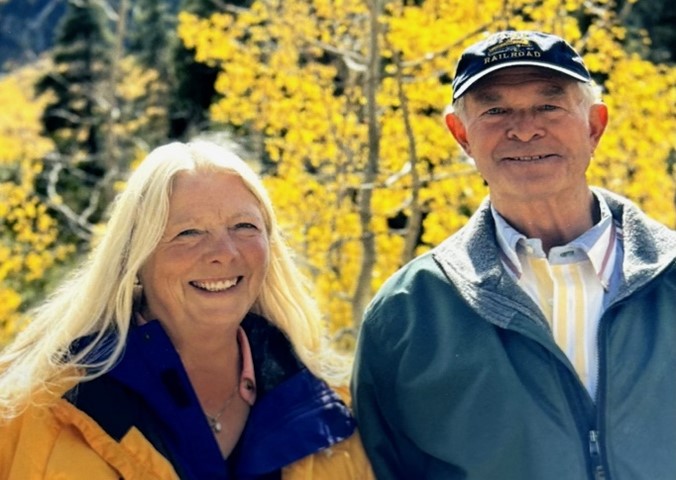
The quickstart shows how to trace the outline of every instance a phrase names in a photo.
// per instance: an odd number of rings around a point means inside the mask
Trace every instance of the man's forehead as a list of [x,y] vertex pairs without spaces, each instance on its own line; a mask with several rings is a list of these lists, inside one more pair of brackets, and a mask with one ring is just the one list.
[[539,95],[550,98],[559,97],[566,94],[568,87],[577,81],[564,75],[541,68],[525,67],[504,68],[484,78],[471,87],[467,94],[472,100],[480,102],[490,102],[502,98],[505,92],[505,88],[522,86],[532,84],[537,86]]
[[566,86],[577,81],[564,75],[551,70],[534,67],[512,67],[499,70],[491,74],[480,80],[472,87],[468,93],[473,94],[481,92],[485,92],[494,88],[524,85],[530,83],[543,83],[543,91],[547,90],[552,92],[563,91]]

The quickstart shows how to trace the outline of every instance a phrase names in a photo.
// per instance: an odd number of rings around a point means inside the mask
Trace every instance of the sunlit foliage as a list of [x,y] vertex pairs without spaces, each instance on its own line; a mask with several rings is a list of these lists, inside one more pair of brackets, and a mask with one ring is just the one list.
[[0,345],[14,333],[19,323],[21,307],[35,295],[40,294],[49,270],[67,258],[73,252],[73,246],[59,242],[57,225],[44,204],[36,195],[34,189],[34,178],[42,171],[43,159],[53,148],[52,142],[41,136],[40,117],[47,102],[47,98],[34,98],[31,86],[39,74],[37,67],[19,71],[0,79],[0,103],[3,107],[3,113],[0,117]]
[[[208,130],[225,130],[243,144],[265,177],[285,232],[302,266],[315,281],[315,293],[335,332],[349,347],[367,301],[389,275],[412,257],[424,253],[462,226],[488,192],[482,180],[446,130],[441,117],[451,95],[450,82],[458,55],[464,47],[491,32],[507,28],[538,28],[562,35],[581,50],[610,107],[610,124],[589,170],[590,182],[628,195],[655,218],[675,228],[676,72],[673,66],[651,64],[630,51],[623,42],[627,35],[612,0],[484,0],[476,3],[457,0],[257,0],[248,8],[234,6],[234,2],[217,2],[222,11],[207,18],[185,13],[179,16],[178,34],[200,63],[218,72],[210,115]],[[46,285],[59,274],[59,267],[76,249],[65,240],[70,225],[62,219],[78,219],[80,251],[86,250],[104,227],[95,216],[82,217],[97,188],[118,191],[131,162],[140,158],[153,146],[166,141],[174,115],[166,110],[171,99],[168,70],[155,69],[118,49],[112,59],[110,72],[89,88],[100,111],[101,157],[107,163],[91,186],[62,183],[53,167],[76,168],[83,154],[57,154],[54,144],[41,135],[40,118],[54,97],[34,98],[32,85],[47,72],[42,66],[19,71],[0,79],[0,250],[0,344],[13,333],[22,310],[46,293]],[[61,133],[79,138],[75,128]],[[641,32],[631,31],[633,46]],[[644,36],[643,45],[649,50],[650,40]]]
[[[676,227],[674,174],[668,173],[667,159],[676,146],[674,116],[674,68],[650,64],[626,52],[622,45],[624,31],[608,1],[556,0],[486,0],[479,2],[444,0],[370,2],[362,0],[259,0],[249,9],[231,9],[204,19],[186,13],[179,16],[179,35],[188,47],[195,49],[197,59],[222,70],[215,87],[221,98],[211,106],[211,119],[247,135],[269,167],[267,180],[290,241],[317,283],[317,293],[336,331],[358,325],[358,280],[368,268],[369,296],[397,268],[412,256],[420,254],[462,226],[487,192],[481,179],[445,130],[441,117],[451,93],[449,84],[460,50],[488,33],[505,28],[534,28],[561,34],[583,52],[611,107],[611,124],[590,170],[590,181],[630,196],[656,218]],[[372,265],[363,261],[369,239],[375,239],[375,254]],[[376,112],[377,125],[370,124],[370,112]]]
[[[86,195],[87,191],[60,190],[57,182],[38,193],[36,186],[51,180],[49,172],[57,162],[69,161],[63,155],[56,154],[53,142],[42,134],[41,116],[51,100],[49,96],[34,97],[32,85],[52,66],[41,64],[12,73],[0,80],[0,102],[3,106],[3,113],[0,117],[0,346],[14,334],[27,307],[46,296],[51,286],[64,274],[65,262],[71,259],[76,251],[86,252],[97,240],[104,225],[84,222],[78,226],[89,233],[88,243],[78,245],[69,240],[74,238],[65,221],[59,222],[56,215],[67,213],[74,219],[78,212],[67,200],[74,195]],[[163,101],[167,91],[154,69],[141,69],[131,56],[120,61],[120,74],[123,79],[114,91],[117,102],[117,120],[108,126],[113,138],[120,139],[114,145],[125,162],[117,167],[124,172],[151,148],[148,138],[160,144],[158,132],[166,131],[166,111]],[[111,187],[116,191],[121,187],[116,184]]]

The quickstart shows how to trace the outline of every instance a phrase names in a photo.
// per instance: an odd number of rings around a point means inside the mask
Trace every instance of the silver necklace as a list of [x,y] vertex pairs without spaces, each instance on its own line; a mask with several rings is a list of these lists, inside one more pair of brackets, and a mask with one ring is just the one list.
[[217,434],[221,432],[223,428],[221,423],[219,419],[223,414],[227,408],[234,399],[239,390],[239,381],[234,390],[228,397],[219,411],[215,415],[211,415],[204,411],[205,416],[214,434]]

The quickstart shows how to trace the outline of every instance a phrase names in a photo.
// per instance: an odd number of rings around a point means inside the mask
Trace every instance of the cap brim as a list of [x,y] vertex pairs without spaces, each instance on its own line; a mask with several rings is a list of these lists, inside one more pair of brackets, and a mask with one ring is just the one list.
[[482,78],[491,73],[501,69],[520,66],[530,66],[557,71],[558,72],[582,82],[588,82],[590,79],[578,73],[555,64],[523,60],[525,61],[516,61],[499,64],[481,71],[464,83],[460,88],[453,92],[453,100],[455,100],[465,93],[473,85]]

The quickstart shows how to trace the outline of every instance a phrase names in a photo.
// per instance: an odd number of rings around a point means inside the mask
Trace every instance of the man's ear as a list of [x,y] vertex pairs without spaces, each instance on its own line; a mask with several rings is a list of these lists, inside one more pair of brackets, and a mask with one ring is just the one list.
[[469,143],[467,139],[467,133],[464,125],[460,118],[456,114],[452,113],[446,113],[444,118],[447,127],[455,139],[467,154],[471,156]]
[[603,103],[596,103],[591,106],[589,112],[589,117],[590,139],[593,149],[597,146],[604,132],[608,122],[608,107]]

